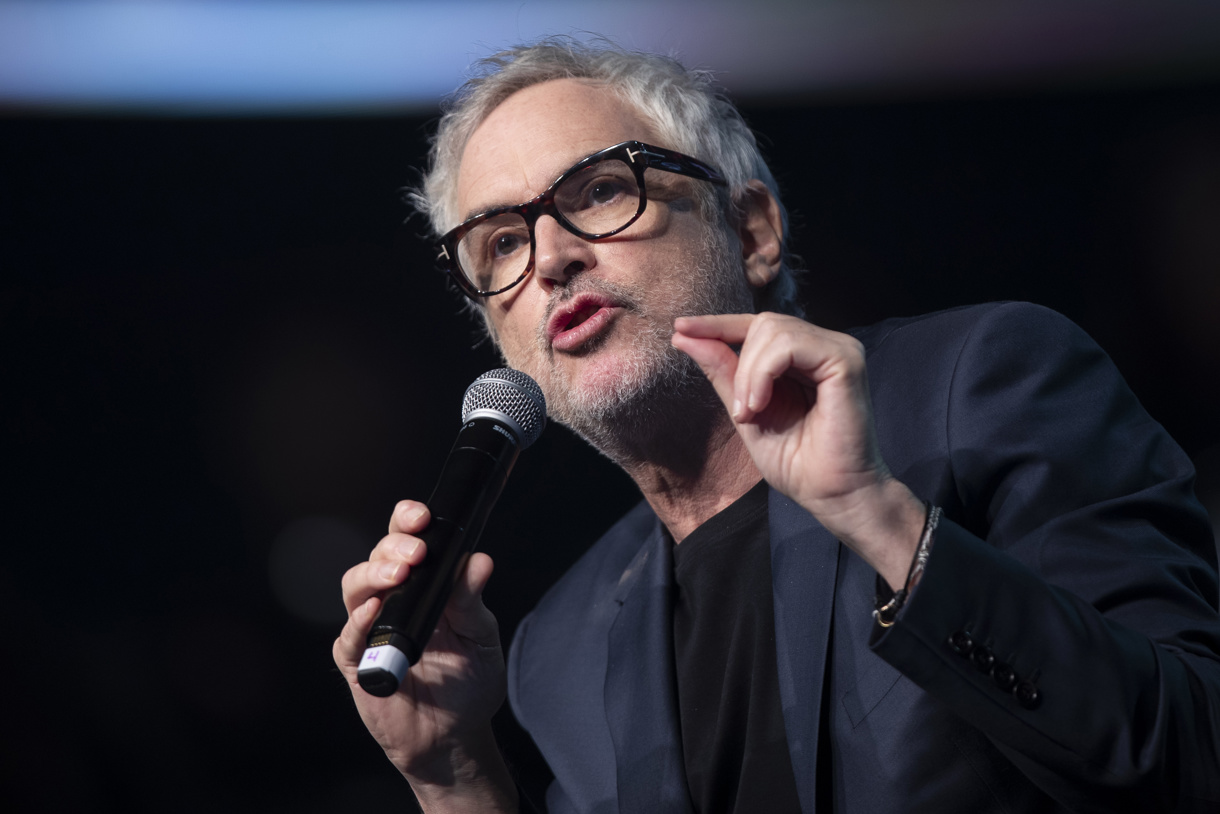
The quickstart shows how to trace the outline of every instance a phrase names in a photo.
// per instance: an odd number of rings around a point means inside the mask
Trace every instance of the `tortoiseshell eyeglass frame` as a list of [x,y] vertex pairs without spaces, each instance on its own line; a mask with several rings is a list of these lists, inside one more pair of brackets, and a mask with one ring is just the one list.
[[[502,293],[516,286],[528,276],[534,267],[535,225],[539,216],[549,215],[570,232],[586,240],[599,240],[621,233],[635,222],[646,209],[647,197],[644,172],[650,168],[681,175],[723,186],[728,184],[717,170],[698,160],[680,153],[633,140],[620,143],[585,157],[563,173],[543,192],[531,200],[519,205],[495,208],[471,217],[435,241],[436,261],[442,270],[447,272],[465,295],[476,300]],[[627,222],[610,231],[594,234],[583,232],[568,221],[555,205],[555,192],[568,178],[592,165],[607,160],[620,160],[633,170],[640,192],[638,209]],[[496,290],[478,290],[459,268],[457,246],[462,237],[479,223],[507,213],[519,214],[525,221],[529,230],[530,256],[524,271],[512,282]]]

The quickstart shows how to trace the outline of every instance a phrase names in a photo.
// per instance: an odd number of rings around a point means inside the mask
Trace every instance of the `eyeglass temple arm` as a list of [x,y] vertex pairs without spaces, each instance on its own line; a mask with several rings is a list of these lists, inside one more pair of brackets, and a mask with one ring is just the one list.
[[628,146],[627,151],[628,157],[633,163],[637,156],[642,156],[646,167],[652,167],[666,171],[721,185],[727,185],[726,181],[720,173],[704,163],[683,154],[637,142],[641,150],[633,150]]

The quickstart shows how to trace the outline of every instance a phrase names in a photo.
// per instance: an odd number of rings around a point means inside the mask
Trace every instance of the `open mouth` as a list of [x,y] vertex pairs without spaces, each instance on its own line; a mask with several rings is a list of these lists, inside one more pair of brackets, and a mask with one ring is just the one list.
[[588,304],[571,314],[571,318],[563,328],[564,331],[573,329],[586,321],[602,307],[596,304]]
[[604,330],[612,320],[614,312],[618,310],[616,304],[604,295],[594,294],[583,294],[578,296],[564,307],[552,314],[547,326],[547,333],[553,348],[560,350],[574,350]]

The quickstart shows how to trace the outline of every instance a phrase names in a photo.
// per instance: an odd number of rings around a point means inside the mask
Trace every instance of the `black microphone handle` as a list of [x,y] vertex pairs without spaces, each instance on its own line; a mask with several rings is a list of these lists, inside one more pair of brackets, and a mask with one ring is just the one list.
[[407,668],[418,662],[441,615],[453,587],[476,546],[486,520],[500,494],[521,447],[507,425],[484,416],[467,421],[452,448],[428,505],[432,516],[428,526],[419,536],[428,546],[423,563],[412,567],[405,583],[385,593],[382,605],[370,633],[358,673],[359,684],[372,695],[386,698],[396,691]]

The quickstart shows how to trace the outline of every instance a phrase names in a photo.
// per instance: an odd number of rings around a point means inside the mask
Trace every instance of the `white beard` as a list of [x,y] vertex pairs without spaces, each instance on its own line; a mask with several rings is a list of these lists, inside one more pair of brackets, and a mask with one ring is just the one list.
[[[707,432],[706,415],[723,411],[724,407],[698,365],[686,354],[671,346],[672,322],[675,316],[752,312],[754,303],[739,262],[733,266],[733,258],[741,256],[719,228],[709,227],[702,254],[691,270],[684,304],[663,303],[665,314],[658,314],[647,304],[651,301],[640,287],[621,285],[582,274],[574,275],[567,285],[554,289],[552,307],[586,291],[602,292],[634,314],[645,327],[633,335],[629,349],[617,353],[615,375],[610,381],[572,382],[562,369],[546,363],[533,373],[546,395],[549,416],[571,429],[620,465],[650,459],[658,448],[681,446],[683,439]],[[553,357],[543,320],[535,338],[538,359],[547,360]],[[592,357],[613,334],[610,330],[580,351]]]

